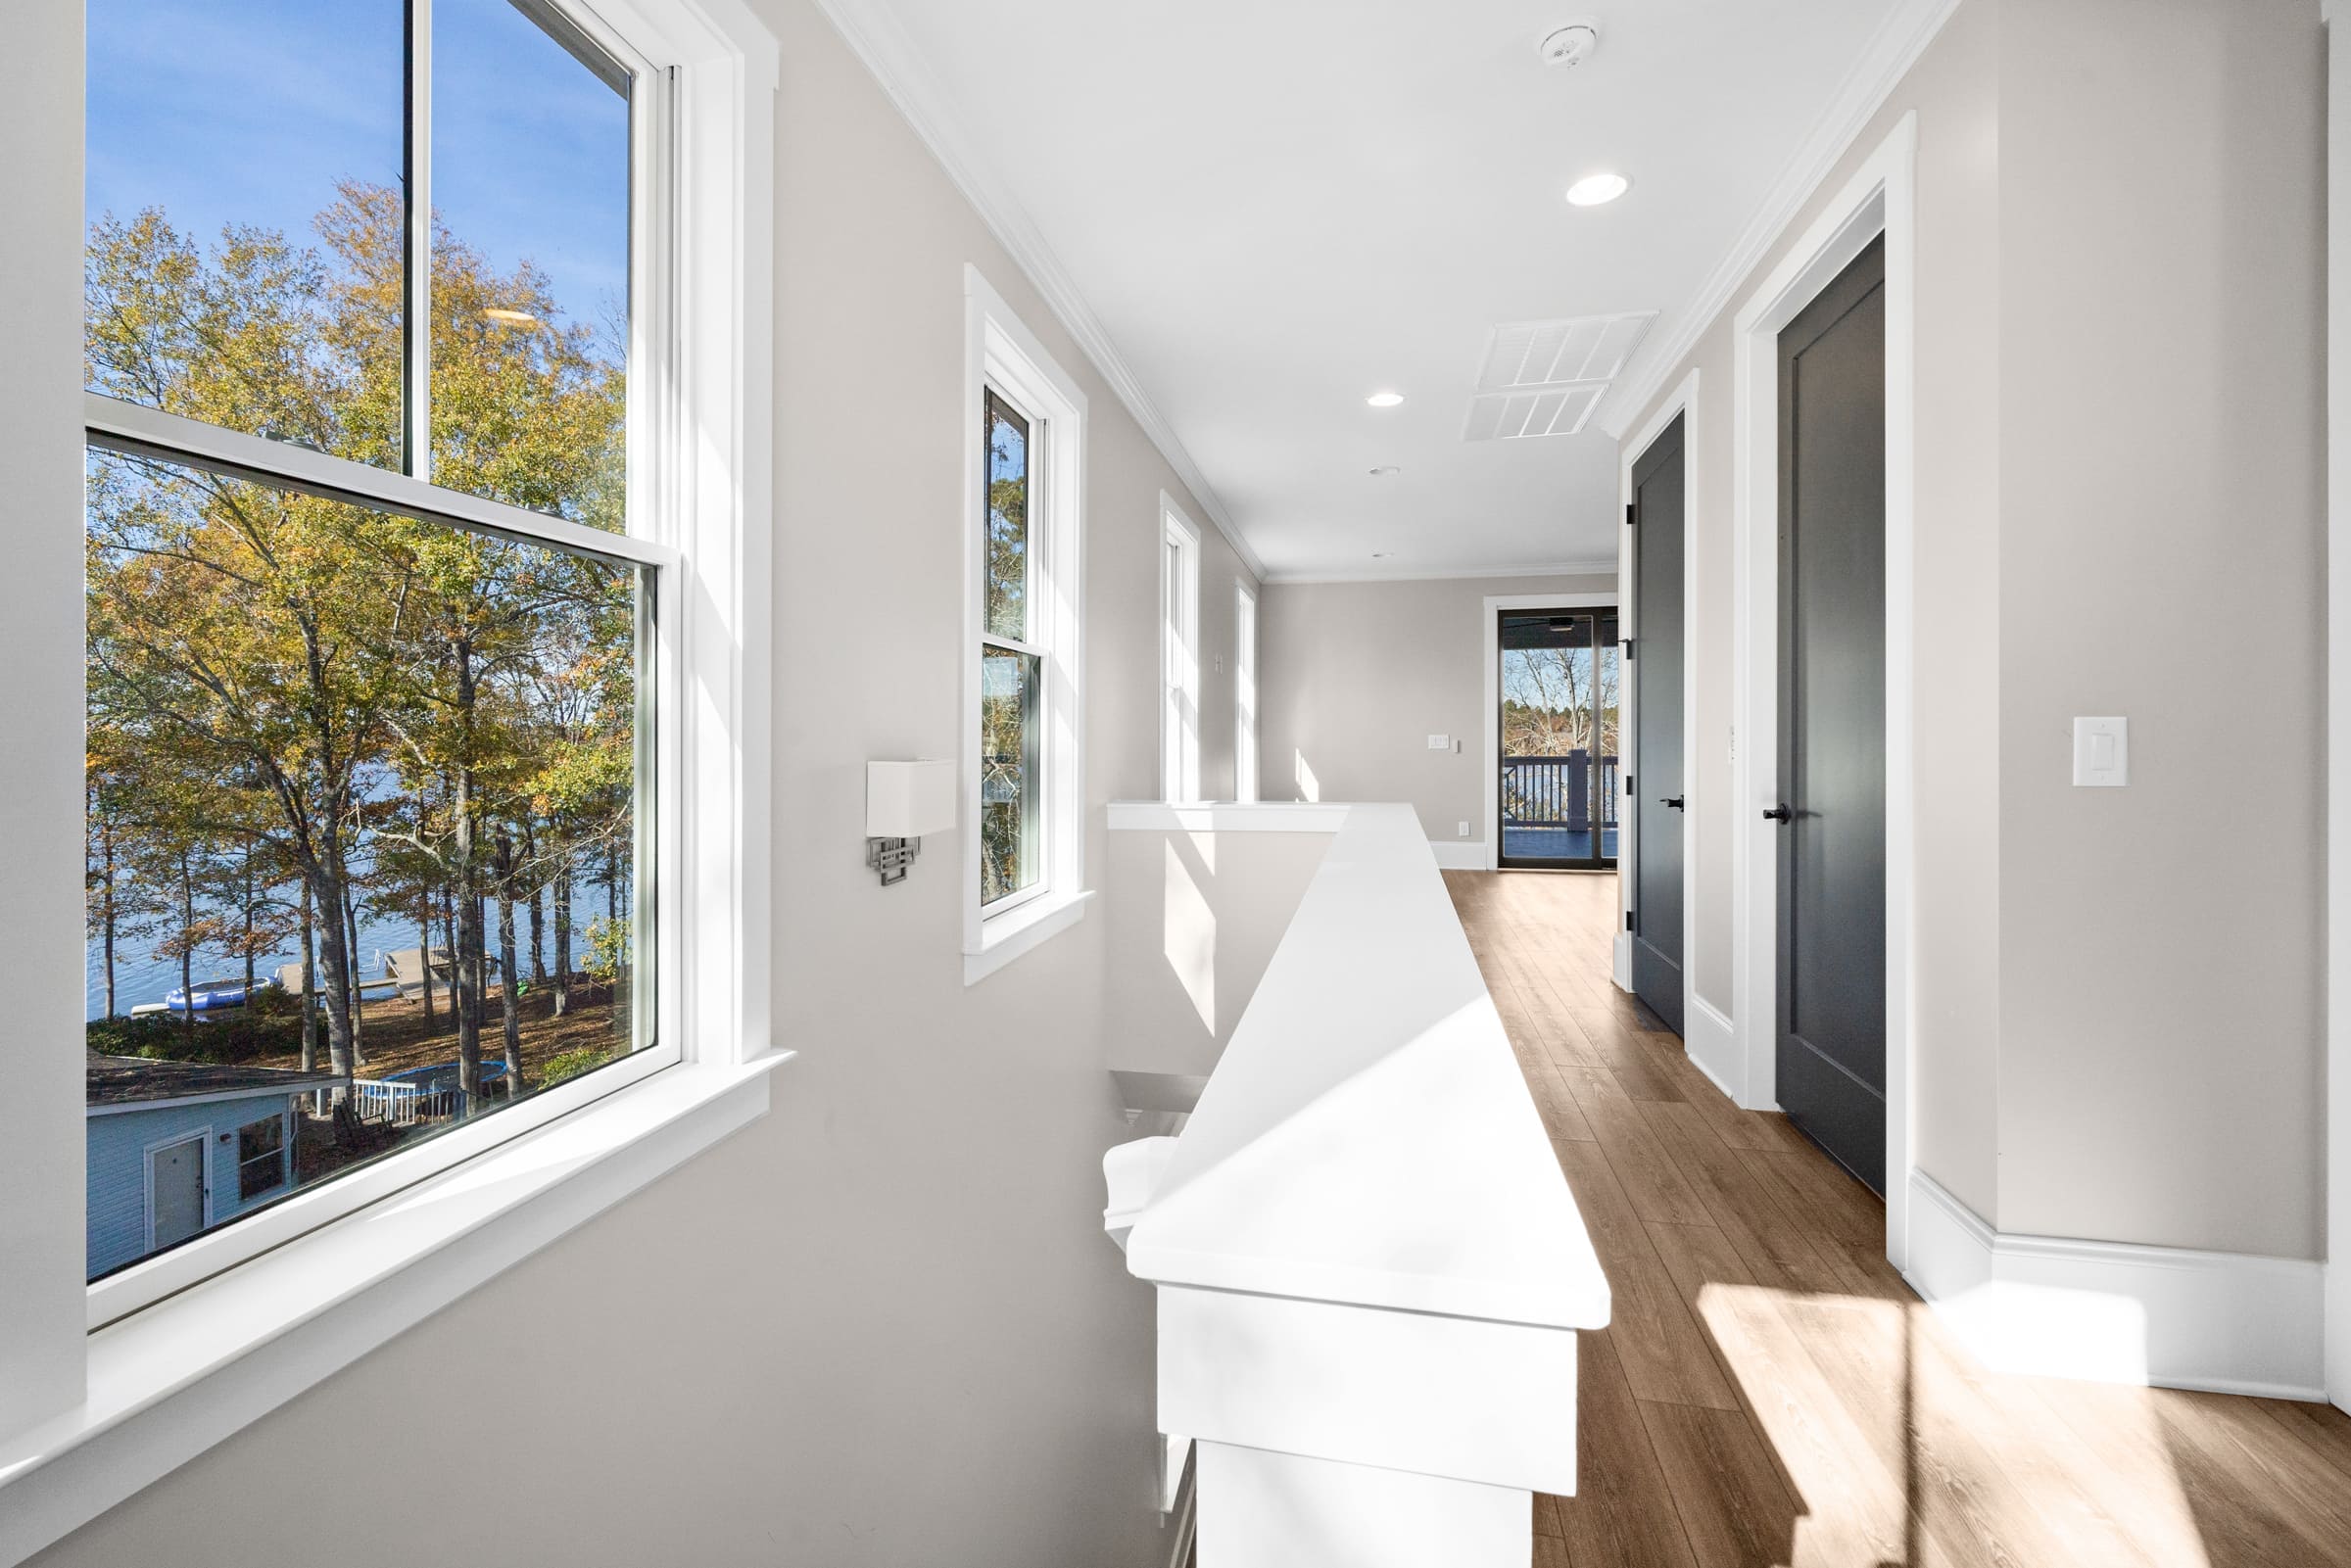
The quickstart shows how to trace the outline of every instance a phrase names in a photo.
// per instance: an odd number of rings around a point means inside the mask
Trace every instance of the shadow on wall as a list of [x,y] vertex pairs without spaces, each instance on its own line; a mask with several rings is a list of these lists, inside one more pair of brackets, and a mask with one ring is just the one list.
[[1217,920],[1200,882],[1186,864],[1187,858],[1199,864],[1200,876],[1214,881],[1214,835],[1171,833],[1165,845],[1164,927],[1163,953],[1166,963],[1190,1002],[1204,1029],[1213,1036],[1219,1033],[1216,993]]

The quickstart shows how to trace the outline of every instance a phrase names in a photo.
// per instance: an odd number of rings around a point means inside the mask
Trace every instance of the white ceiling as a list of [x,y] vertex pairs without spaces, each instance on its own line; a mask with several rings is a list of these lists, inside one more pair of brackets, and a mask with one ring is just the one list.
[[[998,227],[1032,227],[1271,575],[1455,575],[1614,559],[1617,446],[1595,421],[1579,435],[1465,443],[1463,428],[1491,327],[1503,321],[1658,310],[1631,378],[1669,341],[1704,286],[1833,114],[1850,114],[1839,91],[1904,0],[1620,0],[1598,14],[1523,0],[863,0],[895,37],[901,103],[912,90],[996,207]],[[1546,69],[1534,42],[1568,20],[1597,20],[1602,44],[1581,67]],[[1632,192],[1611,206],[1579,211],[1561,200],[1567,183],[1599,168],[1630,175]],[[1407,395],[1401,408],[1372,410],[1364,398],[1386,387]]]

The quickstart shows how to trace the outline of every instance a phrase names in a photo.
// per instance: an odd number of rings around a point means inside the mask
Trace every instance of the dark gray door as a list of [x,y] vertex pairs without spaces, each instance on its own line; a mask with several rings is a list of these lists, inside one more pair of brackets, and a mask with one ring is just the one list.
[[1685,760],[1683,752],[1685,465],[1683,421],[1679,416],[1637,460],[1633,468],[1634,654],[1632,665],[1636,715],[1631,798],[1636,845],[1632,968],[1635,994],[1677,1034],[1683,1031],[1683,982]]
[[1884,268],[1882,240],[1874,243],[1782,332],[1779,341],[1780,431],[1780,771],[1777,1076],[1779,1104],[1797,1126],[1876,1192],[1885,1182],[1886,897]]

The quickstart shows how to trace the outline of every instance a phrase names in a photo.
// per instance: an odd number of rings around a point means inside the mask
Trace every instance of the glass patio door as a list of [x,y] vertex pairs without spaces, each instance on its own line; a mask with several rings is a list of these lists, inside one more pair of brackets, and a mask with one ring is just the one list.
[[1503,612],[1499,625],[1500,758],[1500,864],[1506,868],[1607,869],[1616,864],[1620,681],[1617,613],[1613,606],[1585,609]]

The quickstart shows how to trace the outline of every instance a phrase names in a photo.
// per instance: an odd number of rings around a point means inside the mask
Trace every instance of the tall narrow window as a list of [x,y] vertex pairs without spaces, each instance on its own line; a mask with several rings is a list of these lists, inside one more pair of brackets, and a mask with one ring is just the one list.
[[1200,728],[1200,663],[1198,647],[1198,618],[1200,531],[1163,492],[1162,643],[1162,797],[1175,802],[1197,801],[1201,797]]
[[1234,655],[1235,736],[1235,799],[1246,802],[1259,799],[1258,598],[1245,583],[1235,588],[1235,651]]
[[1080,917],[1083,907],[1084,801],[1080,668],[1084,399],[974,268],[966,271],[972,459],[967,519],[968,569],[964,805],[966,896],[965,981],[976,981]]
[[[649,787],[658,706],[649,662],[663,551],[627,536],[633,71],[538,0],[373,0],[260,12],[184,0],[90,0],[85,336],[89,399],[86,531],[88,1274],[122,1271],[289,1195],[312,1191],[652,1046]],[[201,1223],[155,1227],[146,1151],[204,1122],[190,1112],[230,1097],[248,1117],[211,1158]]]
[[984,623],[982,641],[981,800],[983,906],[992,906],[1040,884],[1043,873],[1039,829],[1042,789],[1039,692],[1043,655],[1032,630],[1031,497],[1030,455],[1033,426],[991,388],[984,397]]

